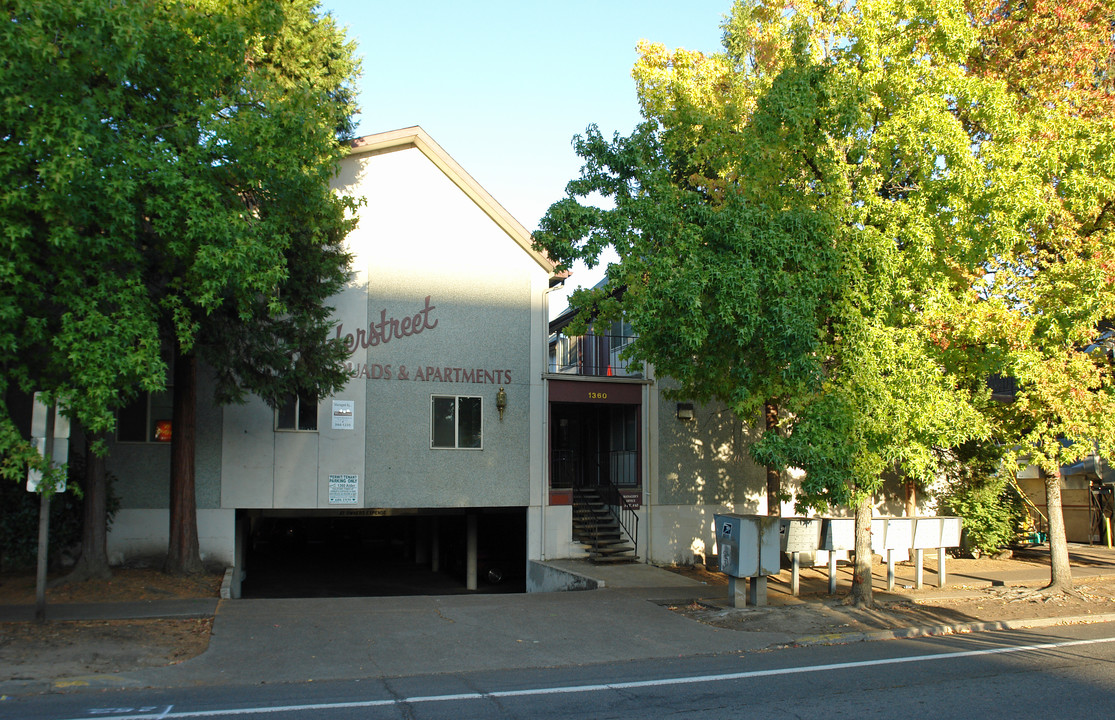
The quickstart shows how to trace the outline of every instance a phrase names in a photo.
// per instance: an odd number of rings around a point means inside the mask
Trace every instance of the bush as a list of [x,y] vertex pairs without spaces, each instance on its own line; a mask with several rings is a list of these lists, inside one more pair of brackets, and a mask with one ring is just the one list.
[[952,458],[946,465],[945,482],[937,497],[940,514],[960,516],[963,520],[962,550],[974,555],[991,554],[1011,544],[1027,524],[1028,517],[1023,499],[1009,477],[998,473],[1003,453],[994,444],[973,442],[956,449]]
[[[39,494],[26,491],[26,484],[3,481],[0,485],[0,569],[6,570],[33,568],[37,562],[40,500]],[[62,552],[80,542],[82,536],[83,502],[78,493],[70,489],[53,497],[51,501],[48,546],[48,563],[55,568],[60,563]],[[73,488],[84,482],[84,458],[79,454],[71,457],[68,467],[68,487]],[[119,500],[112,491],[114,478],[110,473],[106,478],[106,489],[109,527],[119,507]]]

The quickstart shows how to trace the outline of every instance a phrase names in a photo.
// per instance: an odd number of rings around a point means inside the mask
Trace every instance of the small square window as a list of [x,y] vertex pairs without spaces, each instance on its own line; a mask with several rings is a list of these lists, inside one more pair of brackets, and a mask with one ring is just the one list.
[[318,403],[315,397],[300,394],[288,396],[276,411],[276,430],[301,431],[318,431]]
[[173,411],[173,390],[169,387],[166,391],[154,393],[142,392],[128,404],[117,411],[116,438],[118,442],[134,442],[138,443],[159,442],[170,442],[172,433],[171,422]]
[[433,396],[431,408],[431,447],[449,449],[482,449],[482,398],[473,396]]

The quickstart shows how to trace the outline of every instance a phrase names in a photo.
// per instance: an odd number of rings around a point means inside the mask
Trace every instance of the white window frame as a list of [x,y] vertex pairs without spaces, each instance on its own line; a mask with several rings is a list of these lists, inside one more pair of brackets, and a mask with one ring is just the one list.
[[274,432],[318,433],[320,426],[320,400],[316,398],[313,402],[314,406],[314,427],[311,429],[298,427],[303,405],[309,398],[297,393],[294,398],[294,427],[280,427],[280,413],[286,402],[279,407],[275,408],[274,415]]
[[[433,394],[430,397],[430,411],[431,425],[430,446],[431,450],[463,450],[472,451],[483,450],[484,436],[484,400],[482,396],[475,395]],[[480,442],[477,447],[461,447],[461,422],[460,403],[462,399],[475,399],[480,403],[479,422],[479,436]],[[454,446],[440,445],[435,445],[435,402],[439,399],[454,399]]]

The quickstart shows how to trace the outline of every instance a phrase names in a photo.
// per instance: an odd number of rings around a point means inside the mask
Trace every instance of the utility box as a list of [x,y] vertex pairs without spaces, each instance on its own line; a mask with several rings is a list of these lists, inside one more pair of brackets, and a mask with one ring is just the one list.
[[715,518],[720,570],[731,577],[744,578],[772,575],[780,572],[779,550],[780,544],[779,517],[758,515],[716,514]]
[[[729,600],[735,608],[748,605],[765,605],[767,601],[766,594],[767,576],[780,573],[780,519],[776,516],[727,514],[717,514],[714,518],[720,566],[720,570],[729,576]],[[743,592],[744,584],[748,588]]]

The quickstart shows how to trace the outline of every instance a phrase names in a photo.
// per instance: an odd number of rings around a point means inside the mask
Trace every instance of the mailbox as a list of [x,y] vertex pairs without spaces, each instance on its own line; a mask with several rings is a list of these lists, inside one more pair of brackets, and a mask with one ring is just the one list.
[[918,517],[916,521],[911,547],[915,549],[935,549],[940,547],[942,520],[940,517]]
[[814,553],[820,548],[822,520],[814,518],[782,518],[780,522],[781,542],[782,551],[788,553]]
[[779,518],[775,517],[755,515],[717,514],[715,518],[720,570],[733,577],[742,578],[772,575],[780,572],[779,551]]
[[887,551],[908,550],[912,547],[912,542],[914,530],[914,519],[907,517],[876,517],[872,519],[871,532],[871,544],[873,552],[883,556],[887,556]]
[[825,518],[823,524],[821,549],[832,551],[839,551],[844,550],[855,551],[855,518]]

